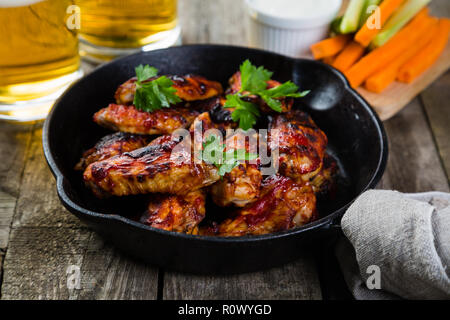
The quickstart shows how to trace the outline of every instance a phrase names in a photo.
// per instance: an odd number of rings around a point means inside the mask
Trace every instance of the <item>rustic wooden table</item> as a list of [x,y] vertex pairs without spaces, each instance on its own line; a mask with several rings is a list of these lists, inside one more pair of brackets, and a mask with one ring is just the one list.
[[[1,299],[339,299],[351,297],[347,291],[331,248],[313,254],[307,253],[295,262],[272,270],[248,274],[216,277],[210,276],[196,276],[171,272],[143,264],[118,251],[81,223],[61,206],[56,194],[55,183],[44,159],[41,141],[41,129],[37,126],[24,130],[15,130],[0,124],[0,273]],[[378,188],[395,189],[404,192],[417,192],[433,190],[449,192],[450,162],[450,72],[447,72],[396,116],[384,123],[389,139],[390,155],[386,172]],[[246,45],[245,13],[241,0],[180,0],[180,13],[184,43],[221,43],[239,45]],[[67,271],[72,264],[80,268],[81,288],[68,289],[67,284]],[[436,0],[432,3],[434,14],[450,16],[450,3],[446,0]]]

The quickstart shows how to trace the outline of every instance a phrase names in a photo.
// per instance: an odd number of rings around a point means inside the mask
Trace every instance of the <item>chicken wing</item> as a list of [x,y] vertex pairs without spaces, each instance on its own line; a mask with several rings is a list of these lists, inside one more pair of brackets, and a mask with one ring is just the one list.
[[[226,93],[229,94],[234,94],[240,91],[241,87],[241,74],[239,70],[229,79],[229,83],[230,87],[228,89]],[[275,112],[266,104],[264,100],[259,97],[255,96],[249,96],[243,99],[245,100],[254,103],[258,105],[262,112],[269,113]],[[282,112],[289,112],[292,108],[294,100],[292,98],[288,98],[284,97],[285,98],[276,98],[281,102],[281,106]],[[280,82],[273,80],[268,80],[267,83],[267,89],[274,88],[280,86],[281,84]]]
[[102,109],[95,113],[93,119],[98,124],[109,129],[132,133],[152,135],[157,134],[170,134],[177,129],[182,128],[187,128],[200,113],[198,110],[185,107],[177,107],[160,109],[152,112],[147,112],[138,110],[133,106],[111,104],[107,107]]
[[279,153],[279,174],[292,178],[297,183],[307,182],[321,170],[322,162],[324,156],[327,143],[327,138],[324,132],[319,129],[307,114],[299,110],[295,110],[284,114],[280,114],[274,117],[269,126],[270,133],[269,138],[269,147],[272,153],[277,149]]
[[[223,176],[224,177],[211,186],[211,193],[213,201],[220,206],[225,206],[234,205],[239,207],[243,207],[256,200],[260,193],[260,189],[262,178],[262,174],[259,168],[258,158],[252,162],[248,161],[241,163]],[[257,150],[251,150],[250,145],[250,140],[243,131],[239,130],[235,134],[226,138],[225,145],[225,151],[234,149],[238,150],[243,149],[247,152],[256,154]],[[253,140],[253,147],[257,147],[258,138],[256,132],[251,137]]]
[[152,227],[165,230],[191,234],[198,234],[198,224],[202,221],[205,216],[205,190],[195,190],[183,196],[177,195],[173,195],[157,194],[152,197],[147,209],[140,219],[141,223],[148,225]]
[[161,136],[146,147],[129,152],[101,161],[90,164],[84,173],[84,180],[86,184],[97,196],[112,195],[121,196],[134,194],[157,193],[166,193],[183,195],[211,184],[219,179],[217,168],[204,162],[195,161],[191,154],[191,143],[183,143],[183,137]]
[[75,170],[79,170],[84,171],[91,163],[104,160],[120,154],[144,147],[149,143],[150,139],[148,136],[138,135],[127,133],[119,132],[117,133],[108,135],[102,138],[95,146],[84,152],[82,157],[75,167]]
[[[217,226],[215,231],[216,235],[225,236],[233,236],[254,235],[263,234],[285,230],[308,223],[316,218],[316,198],[310,187],[304,185],[302,186],[295,183],[290,179],[282,176],[277,175],[266,178],[263,182],[261,188],[261,194],[257,201],[244,208],[237,211],[234,217],[226,220]],[[212,229],[205,229],[204,234],[210,233]]]
[[[174,82],[173,86],[176,90],[176,94],[184,101],[204,100],[219,95],[223,93],[222,85],[218,82],[209,80],[201,76],[193,75],[180,76],[174,75],[167,76]],[[133,104],[134,96],[136,89],[136,78],[132,78],[121,85],[120,85],[115,94],[116,104]],[[157,77],[146,80],[149,81],[156,79]]]

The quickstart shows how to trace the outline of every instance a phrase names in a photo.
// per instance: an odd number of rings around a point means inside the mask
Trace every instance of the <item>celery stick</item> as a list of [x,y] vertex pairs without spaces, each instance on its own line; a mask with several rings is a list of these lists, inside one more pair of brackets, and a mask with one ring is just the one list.
[[382,0],[366,0],[362,11],[360,20],[359,27],[360,28],[365,24],[367,20],[373,12],[372,9],[370,12],[369,9],[371,9],[371,6],[378,6],[381,1]]
[[343,17],[341,16],[336,18],[332,21],[330,30],[336,34],[340,34],[340,25],[342,21]]
[[370,47],[373,48],[379,47],[383,45],[390,39],[420,11],[424,7],[432,0],[406,0],[388,20],[384,26],[382,31],[372,40]]
[[350,2],[343,17],[340,27],[340,33],[345,34],[354,32],[358,29],[361,13],[363,8],[366,0],[350,0]]

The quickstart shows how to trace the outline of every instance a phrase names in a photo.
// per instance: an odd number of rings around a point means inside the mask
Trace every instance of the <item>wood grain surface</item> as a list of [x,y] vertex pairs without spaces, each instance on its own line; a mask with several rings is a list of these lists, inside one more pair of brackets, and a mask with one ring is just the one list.
[[[84,225],[62,207],[56,193],[54,180],[45,162],[41,142],[41,130],[38,125],[21,130],[0,125],[0,228],[0,299],[272,299],[341,299],[350,297],[330,248],[312,254],[307,252],[297,261],[279,268],[247,274],[217,277],[196,276],[164,271],[141,263],[121,253]],[[448,174],[450,169],[449,120],[448,102],[449,98],[450,72],[441,77],[404,109],[385,123],[390,149],[388,167],[379,187],[407,192],[415,192],[432,190],[449,191]],[[241,0],[180,0],[180,19],[183,30],[183,43],[219,43],[239,45],[246,45],[247,28]],[[79,287],[72,288],[68,283],[73,268],[79,268],[81,282]],[[448,12],[450,5],[449,0],[434,0],[433,5],[441,12]],[[92,69],[92,65],[84,64],[86,71]]]
[[[371,105],[376,111],[382,120],[386,120],[392,117],[406,106],[419,94],[447,71],[450,67],[450,40],[444,51],[435,63],[427,70],[410,84],[395,82],[386,88],[383,92],[379,94],[371,92],[360,86],[357,90]],[[450,17],[450,5],[444,1],[432,1],[429,5],[432,15],[439,17]],[[346,7],[346,2],[343,2],[343,7]]]

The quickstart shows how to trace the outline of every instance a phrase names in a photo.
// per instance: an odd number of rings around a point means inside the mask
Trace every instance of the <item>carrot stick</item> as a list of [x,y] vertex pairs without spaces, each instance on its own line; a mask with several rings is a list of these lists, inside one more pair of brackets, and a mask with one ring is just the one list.
[[393,82],[394,82],[401,66],[405,64],[408,60],[415,56],[419,52],[432,40],[434,36],[438,31],[438,19],[434,19],[433,18],[434,22],[428,29],[424,34],[424,36],[417,41],[415,45],[410,47],[409,49],[399,56],[387,66],[381,70],[380,70],[366,80],[365,84],[365,88],[371,92],[380,93],[386,88]]
[[389,63],[391,61],[401,54],[411,46],[413,46],[415,42],[423,36],[423,32],[427,26],[433,22],[427,12],[421,11],[413,20],[388,41],[385,45],[374,50],[365,56],[349,69],[344,72],[350,82],[351,86],[355,88],[362,84],[366,79]]
[[370,24],[370,22],[375,20],[379,18],[381,28],[387,20],[394,12],[405,0],[383,0],[378,9],[380,11],[374,11],[361,28],[355,35],[354,40],[366,48],[379,32],[381,30]]
[[312,52],[315,59],[320,59],[325,57],[332,56],[336,54],[342,50],[351,37],[348,35],[339,35],[334,37],[326,39],[312,45],[310,48]]
[[362,57],[365,51],[365,48],[356,42],[352,41],[344,49],[344,50],[339,53],[333,63],[332,66],[339,70],[343,72],[349,69],[358,59]]
[[439,20],[438,32],[434,34],[433,39],[416,55],[407,61],[400,69],[398,74],[397,79],[402,82],[410,83],[427,69],[438,59],[442,52],[445,48],[447,43],[450,30],[450,19],[443,18]]

